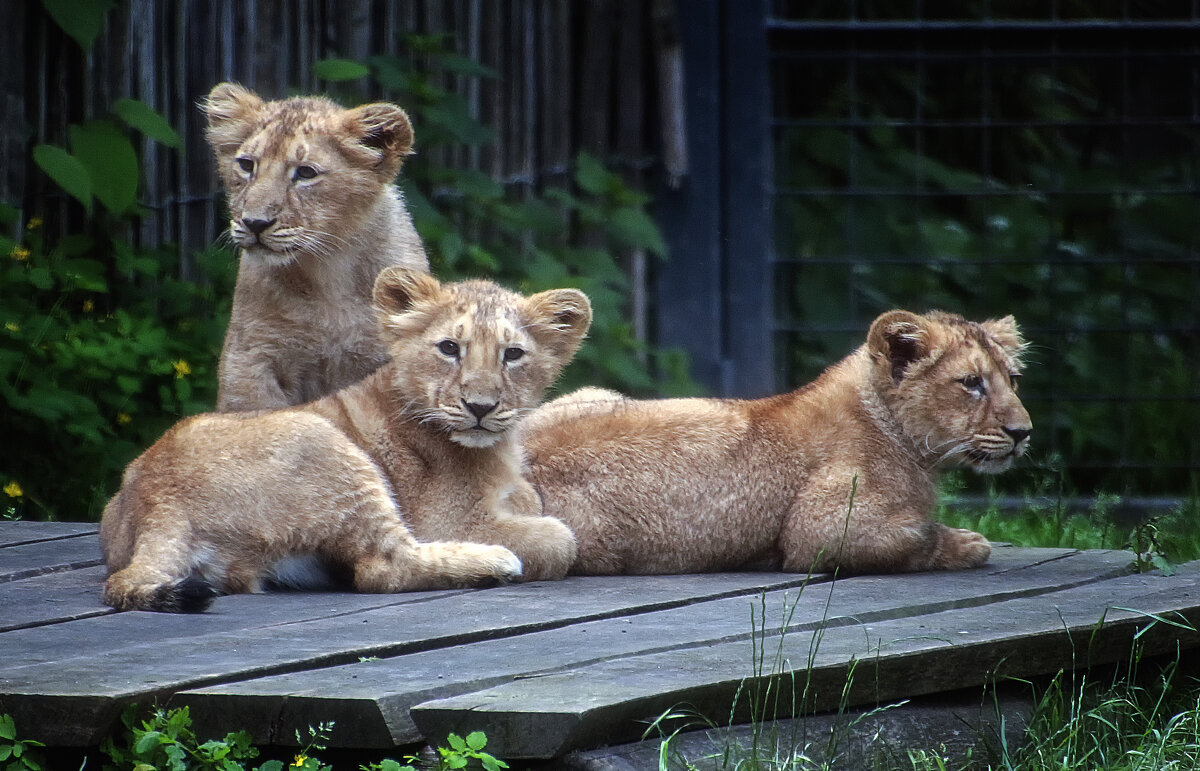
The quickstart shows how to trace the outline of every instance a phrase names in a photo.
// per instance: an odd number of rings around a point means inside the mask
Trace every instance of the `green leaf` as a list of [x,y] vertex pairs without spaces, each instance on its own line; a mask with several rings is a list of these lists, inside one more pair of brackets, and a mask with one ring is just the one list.
[[9,744],[4,745],[0,745],[0,761],[6,760],[12,755],[13,751],[13,745]]
[[34,147],[33,154],[34,162],[66,192],[81,203],[90,215],[92,204],[92,188],[89,173],[79,160],[61,148],[45,144]]
[[143,102],[128,98],[122,98],[113,104],[113,110],[126,124],[150,138],[164,145],[177,149],[182,149],[182,138],[170,125],[166,118]]
[[39,266],[30,269],[28,276],[30,283],[38,289],[47,290],[53,287],[54,283],[52,275],[48,268]]
[[464,752],[467,748],[467,744],[461,737],[454,733],[449,733],[446,740],[449,747],[458,752]]
[[0,714],[0,739],[15,740],[16,736],[15,720],[9,714]]
[[577,166],[575,174],[575,179],[578,185],[584,190],[595,195],[601,195],[611,190],[613,186],[614,175],[603,166],[598,159],[586,153],[581,153],[577,159]]
[[666,243],[656,224],[642,209],[626,207],[612,213],[609,220],[610,233],[623,245],[635,248],[644,248],[660,257],[665,256],[667,251]]
[[270,760],[259,766],[258,771],[284,771],[284,766],[282,761],[276,760]]
[[123,214],[135,205],[139,176],[139,166],[136,153],[128,138],[112,123],[105,121],[91,121],[85,124],[70,126],[69,133],[73,153],[87,170],[95,196],[113,214]]
[[453,53],[443,53],[434,57],[435,65],[441,70],[467,76],[494,79],[499,77],[499,73],[495,70],[472,59]]
[[134,752],[140,755],[145,755],[165,742],[167,739],[161,732],[155,731],[148,731],[141,736],[136,742],[134,746]]
[[109,0],[42,0],[43,5],[50,16],[66,34],[73,38],[85,51],[89,49],[96,38],[102,30],[105,17],[114,4]]
[[343,59],[324,59],[316,62],[313,67],[317,78],[329,81],[346,81],[359,79],[370,74],[370,69],[360,62]]
[[465,740],[467,746],[472,750],[477,752],[483,749],[487,744],[486,735],[480,731],[469,733]]

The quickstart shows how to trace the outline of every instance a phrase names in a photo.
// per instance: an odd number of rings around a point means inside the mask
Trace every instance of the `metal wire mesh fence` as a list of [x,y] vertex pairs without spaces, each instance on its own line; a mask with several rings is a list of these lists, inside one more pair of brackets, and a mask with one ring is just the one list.
[[[1196,2],[938,2],[891,0],[816,3],[776,0],[767,19],[772,80],[774,263],[777,377],[785,388],[804,382],[857,344],[874,315],[891,307],[952,310],[977,319],[1014,313],[1033,345],[1023,394],[1035,423],[1034,476],[1083,491],[1197,497],[1200,461],[1200,210],[1200,10]],[[1027,488],[1031,480],[1017,473],[1006,484]]]

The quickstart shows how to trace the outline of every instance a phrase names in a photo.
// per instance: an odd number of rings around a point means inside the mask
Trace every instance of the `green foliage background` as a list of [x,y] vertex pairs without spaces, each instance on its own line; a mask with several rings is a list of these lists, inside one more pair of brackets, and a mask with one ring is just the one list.
[[[1015,314],[1032,343],[1022,393],[1035,423],[1030,467],[993,480],[999,489],[1016,494],[1049,480],[1071,492],[1198,497],[1200,405],[1197,246],[1198,134],[1192,121],[1191,92],[1171,78],[1181,59],[1150,56],[1156,41],[1131,37],[1129,65],[1119,51],[1097,48],[1099,36],[1063,37],[1061,59],[1043,47],[1046,32],[1032,44],[1018,33],[990,33],[984,55],[958,35],[917,32],[911,5],[893,0],[863,0],[852,11],[860,21],[914,23],[891,37],[864,38],[855,53],[808,60],[776,71],[778,138],[775,146],[777,287],[782,381],[801,384],[861,341],[862,330],[876,314],[893,307],[951,310],[978,318]],[[1085,0],[1048,4],[933,1],[923,4],[919,19],[976,22],[994,20],[1030,23],[1081,19],[1174,18],[1180,10],[1163,3],[1137,4],[1122,12]],[[788,4],[794,19],[846,19],[843,3]]]
[[[194,254],[198,280],[180,280],[178,248],[143,248],[131,237],[139,212],[137,197],[141,168],[131,135],[137,133],[179,150],[180,139],[163,118],[143,103],[123,98],[112,105],[112,115],[71,127],[66,148],[44,143],[32,149],[33,161],[87,213],[82,231],[51,240],[39,214],[0,206],[0,234],[0,436],[0,515],[40,519],[96,520],[127,463],[179,418],[210,409],[215,402],[217,361],[230,309],[236,259],[230,248],[207,247]],[[647,212],[648,197],[630,187],[598,159],[582,154],[574,165],[569,186],[540,190],[507,188],[479,170],[444,168],[431,161],[439,147],[486,145],[493,133],[473,119],[462,99],[436,85],[436,73],[447,71],[482,78],[495,77],[489,70],[448,51],[441,37],[410,37],[406,57],[375,57],[365,63],[328,59],[316,68],[337,96],[339,82],[368,77],[389,98],[403,105],[414,120],[420,152],[406,164],[401,183],[416,225],[427,246],[435,274],[446,281],[468,276],[492,277],[525,292],[572,285],[589,293],[596,314],[589,341],[561,382],[562,389],[590,382],[637,393],[691,391],[682,356],[648,350],[635,340],[625,312],[628,288],[620,259],[632,248],[663,256],[663,238]]]

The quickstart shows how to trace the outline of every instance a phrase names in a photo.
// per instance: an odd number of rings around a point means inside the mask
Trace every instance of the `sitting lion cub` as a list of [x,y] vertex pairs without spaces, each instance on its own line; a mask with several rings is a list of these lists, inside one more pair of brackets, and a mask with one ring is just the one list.
[[224,82],[214,88],[203,105],[208,117],[207,138],[215,154],[218,172],[228,196],[231,236],[241,252],[231,317],[219,366],[218,411],[277,408],[311,401],[361,379],[386,361],[386,351],[378,338],[370,301],[374,278],[386,265],[428,270],[427,258],[397,188],[392,184],[412,146],[413,130],[403,109],[381,102],[346,110],[319,96],[266,102],[239,85]]
[[181,421],[127,468],[120,489],[105,508],[99,538],[109,573],[103,599],[114,608],[188,612],[204,610],[216,592],[254,592],[266,582],[311,587],[327,576],[343,576],[359,592],[393,592],[469,585],[488,580],[561,578],[576,555],[573,536],[560,521],[541,515],[537,495],[522,475],[522,456],[513,429],[576,351],[592,319],[588,298],[577,290],[553,290],[525,298],[481,280],[443,286],[427,274],[389,267],[379,275],[373,292],[391,362],[363,380],[319,401],[273,412],[205,414]]
[[1026,449],[1032,423],[1016,394],[1023,343],[1013,318],[974,324],[952,314],[891,311],[874,320],[865,345],[799,391],[755,401],[688,399],[634,401],[600,389],[587,389],[546,404],[527,419],[522,430],[530,460],[529,476],[542,496],[545,513],[560,518],[575,531],[579,555],[571,572],[582,574],[715,572],[750,565],[773,565],[787,571],[891,572],[974,567],[986,562],[991,548],[981,535],[932,522],[935,472],[949,465],[964,465],[986,473],[1002,472]]

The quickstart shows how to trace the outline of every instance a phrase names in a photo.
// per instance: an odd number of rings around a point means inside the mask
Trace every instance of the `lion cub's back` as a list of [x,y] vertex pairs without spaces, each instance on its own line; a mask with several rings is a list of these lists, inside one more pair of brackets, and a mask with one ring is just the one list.
[[[703,564],[714,570],[734,567],[759,558],[773,547],[773,531],[756,521],[770,514],[757,505],[758,494],[746,494],[758,456],[751,438],[754,430],[745,403],[713,399],[676,399],[648,401],[624,400],[592,405],[528,434],[524,442],[530,455],[530,478],[542,496],[546,513],[561,519],[576,533],[580,554],[572,572],[587,574],[692,572],[691,565]],[[679,548],[681,532],[691,533],[686,548]],[[730,524],[738,523],[738,537],[731,537]],[[704,533],[718,534],[712,539],[695,536]]]

